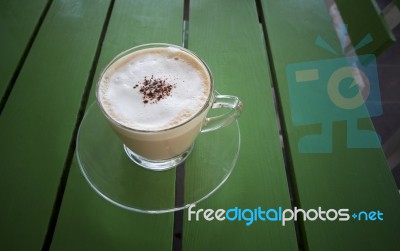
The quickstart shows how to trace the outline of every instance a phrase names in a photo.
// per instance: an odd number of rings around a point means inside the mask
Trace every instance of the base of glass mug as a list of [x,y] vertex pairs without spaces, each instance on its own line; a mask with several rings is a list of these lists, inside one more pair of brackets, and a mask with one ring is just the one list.
[[124,149],[129,158],[138,165],[146,169],[154,171],[162,171],[170,169],[175,167],[184,161],[190,154],[193,148],[194,144],[193,144],[189,147],[190,148],[181,154],[173,158],[165,160],[161,160],[157,161],[147,159],[137,154],[132,151],[125,145],[124,144]]

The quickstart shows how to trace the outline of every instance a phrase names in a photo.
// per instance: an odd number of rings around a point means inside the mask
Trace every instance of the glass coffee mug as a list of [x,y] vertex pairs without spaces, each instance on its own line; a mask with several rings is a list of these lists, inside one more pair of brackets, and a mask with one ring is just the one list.
[[[158,43],[138,46],[125,51],[115,57],[104,69],[96,86],[96,98],[101,110],[123,143],[125,151],[131,160],[145,168],[158,171],[170,169],[178,165],[186,159],[192,151],[196,137],[201,133],[217,130],[232,123],[240,116],[243,106],[238,97],[226,95],[220,95],[216,93],[212,75],[207,65],[191,51],[175,45]],[[220,109],[225,108],[227,112],[214,116],[210,116],[210,110]],[[196,107],[191,110],[186,107]]]

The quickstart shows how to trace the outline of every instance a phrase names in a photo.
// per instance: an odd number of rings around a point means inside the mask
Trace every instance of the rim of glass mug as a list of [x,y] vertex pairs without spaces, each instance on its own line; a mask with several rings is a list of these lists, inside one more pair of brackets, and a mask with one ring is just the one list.
[[[168,131],[182,126],[189,123],[196,118],[205,111],[213,104],[215,100],[214,85],[214,80],[211,71],[206,63],[196,55],[196,54],[189,50],[180,46],[166,43],[150,43],[133,47],[124,51],[120,53],[111,60],[106,66],[101,73],[96,86],[96,100],[102,112],[108,119],[110,121],[118,126],[128,130],[143,133],[155,133]],[[210,85],[210,89],[209,94],[206,101],[203,105],[201,109],[189,119],[177,125],[168,128],[155,130],[141,130],[126,126],[112,118],[103,107],[100,101],[99,94],[100,85],[105,73],[106,73],[110,66],[114,65],[113,64],[124,56],[129,54],[133,52],[148,48],[156,48],[161,47],[163,48],[168,47],[172,47],[180,50],[188,54],[193,57],[201,63],[207,71],[209,79]]]

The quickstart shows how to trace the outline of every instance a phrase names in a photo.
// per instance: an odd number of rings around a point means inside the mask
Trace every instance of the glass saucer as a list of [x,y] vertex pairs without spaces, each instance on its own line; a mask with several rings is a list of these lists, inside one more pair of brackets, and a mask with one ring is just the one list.
[[186,208],[208,197],[218,189],[228,178],[235,166],[238,157],[240,146],[240,129],[237,121],[226,127],[212,132],[202,133],[197,137],[192,152],[183,164],[165,171],[151,171],[143,168],[132,161],[124,151],[123,144],[114,132],[101,112],[95,101],[88,109],[80,126],[77,138],[77,156],[80,168],[84,176],[93,189],[106,200],[118,206],[128,210],[146,213],[162,213],[171,212]]

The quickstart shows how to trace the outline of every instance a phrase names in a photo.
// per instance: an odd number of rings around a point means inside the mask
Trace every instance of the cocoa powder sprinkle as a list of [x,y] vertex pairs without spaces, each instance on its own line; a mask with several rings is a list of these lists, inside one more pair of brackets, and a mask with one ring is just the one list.
[[145,104],[149,104],[147,103],[153,104],[158,102],[163,99],[164,99],[169,96],[171,96],[172,89],[176,87],[176,85],[175,84],[171,84],[167,82],[167,78],[164,79],[160,78],[156,78],[152,75],[150,79],[146,76],[142,82],[134,85],[133,87],[134,89],[139,88],[139,91],[142,95],[143,103]]

